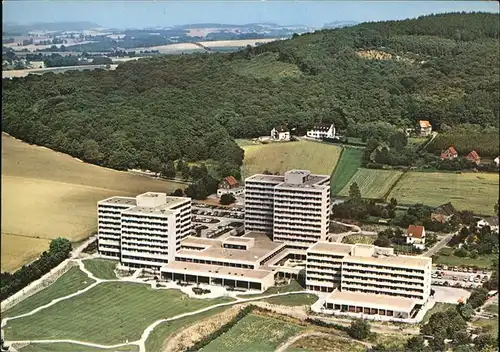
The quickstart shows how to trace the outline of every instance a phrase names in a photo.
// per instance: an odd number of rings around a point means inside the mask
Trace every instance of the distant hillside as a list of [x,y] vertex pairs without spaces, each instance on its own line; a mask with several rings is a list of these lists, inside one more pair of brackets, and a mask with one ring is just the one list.
[[3,23],[3,32],[15,32],[26,33],[30,31],[71,31],[86,30],[94,28],[100,28],[101,26],[95,23],[82,21],[84,22],[63,22],[41,23],[26,24],[8,23]]
[[212,159],[223,165],[222,175],[241,166],[243,154],[232,139],[268,135],[273,125],[282,124],[303,129],[317,122],[332,122],[350,136],[370,135],[389,128],[412,127],[418,119],[429,120],[436,130],[445,125],[447,129],[466,123],[478,124],[482,127],[499,128],[499,14],[474,13],[437,15],[402,21],[371,23],[295,36],[292,40],[278,41],[230,54],[199,54],[159,57],[121,64],[115,71],[70,72],[59,75],[47,75],[3,81],[3,104],[2,129],[15,137],[65,152],[87,161],[115,168],[141,167],[152,169],[173,159],[184,158],[190,160]]

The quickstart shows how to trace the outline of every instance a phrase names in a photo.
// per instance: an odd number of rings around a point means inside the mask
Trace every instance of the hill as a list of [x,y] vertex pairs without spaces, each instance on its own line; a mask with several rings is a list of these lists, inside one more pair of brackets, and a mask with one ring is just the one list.
[[69,156],[44,148],[29,145],[13,138],[2,134],[2,192],[1,271],[11,271],[38,257],[41,252],[47,250],[51,239],[58,237],[65,237],[73,241],[79,241],[91,235],[97,228],[96,202],[114,195],[134,196],[146,191],[170,192],[177,188],[184,188],[185,185],[172,182],[168,182],[111,170],[81,162]]
[[[361,24],[349,27],[293,36],[291,40],[277,41],[234,53],[197,54],[159,57],[121,64],[115,71],[70,72],[58,75],[49,74],[3,81],[3,130],[18,138],[64,152],[89,162],[118,169],[136,167],[155,170],[168,161],[183,158],[189,161],[212,159],[219,163],[220,175],[237,173],[242,163],[243,152],[232,139],[268,135],[271,128],[280,123],[301,130],[317,122],[334,122],[339,129],[356,138],[368,123],[404,127],[413,126],[418,119],[430,120],[435,130],[446,124],[448,129],[467,122],[486,127],[499,127],[499,15],[483,13],[431,15],[409,20]],[[373,50],[382,55],[365,55]]]

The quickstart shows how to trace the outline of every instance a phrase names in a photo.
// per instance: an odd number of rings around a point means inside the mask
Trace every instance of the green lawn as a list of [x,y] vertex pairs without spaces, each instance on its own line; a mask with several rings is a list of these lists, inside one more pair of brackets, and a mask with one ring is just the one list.
[[376,236],[360,235],[350,235],[343,237],[342,242],[342,243],[351,244],[373,244],[377,237]]
[[448,303],[445,303],[437,302],[431,310],[427,311],[421,323],[422,324],[426,323],[430,318],[432,314],[445,311],[452,307],[456,307],[456,305]]
[[144,329],[156,320],[175,316],[184,313],[197,310],[217,303],[230,302],[229,298],[209,299],[191,299],[177,290],[152,290],[149,285],[131,283],[111,282],[105,282],[86,292],[69,300],[60,302],[36,314],[8,322],[5,331],[6,339],[10,340],[43,339],[68,339],[81,340],[103,344],[115,344],[122,343],[126,340],[133,341],[139,339]]
[[479,319],[472,322],[473,327],[479,327],[483,329],[484,333],[490,333],[495,339],[498,335],[498,331],[499,325],[497,318],[495,317],[496,318],[488,319]]
[[408,172],[397,184],[391,192],[389,198],[395,197],[399,204],[405,204],[422,203],[431,206],[437,206],[449,201],[459,210],[471,210],[477,214],[492,215],[494,211],[493,205],[498,199],[499,175],[492,173],[477,173],[465,172],[460,174],[439,172]]
[[252,298],[270,295],[272,294],[288,292],[299,291],[303,291],[304,289],[296,280],[292,280],[290,284],[283,286],[275,286],[271,287],[265,291],[261,294],[237,295],[239,296],[237,297],[244,298]]
[[246,351],[251,352],[273,352],[277,346],[305,329],[305,327],[274,318],[261,316],[254,314],[248,314],[231,328],[228,332],[222,335],[208,344],[203,350],[205,352],[242,352]]
[[21,315],[29,312],[38,307],[49,303],[54,299],[62,297],[76,292],[90,285],[96,281],[91,279],[77,267],[72,267],[51,285],[39,292],[27,298],[5,312],[2,313],[2,318]]
[[487,255],[481,255],[474,259],[467,257],[448,256],[444,255],[439,255],[440,252],[437,253],[439,254],[433,257],[433,264],[438,264],[450,266],[477,266],[478,268],[482,268],[486,269],[491,267],[494,262],[495,258],[498,258],[498,256],[493,254]]
[[243,147],[245,154],[242,170],[242,177],[245,178],[252,175],[262,173],[266,170],[273,173],[279,172],[281,174],[291,169],[297,169],[308,170],[316,174],[331,175],[339,158],[342,148],[335,145],[314,141],[298,140],[300,141],[251,145]]
[[83,261],[85,268],[91,272],[96,277],[100,279],[104,279],[108,280],[117,279],[116,274],[115,276],[114,270],[118,263],[117,261],[104,259],[91,259]]
[[155,328],[150,334],[146,342],[146,351],[151,352],[159,352],[163,351],[163,345],[166,339],[167,339],[173,334],[177,332],[182,329],[201,321],[212,316],[220,313],[224,311],[230,307],[219,307],[211,310],[194,315],[185,317],[177,320],[162,323]]
[[121,351],[134,352],[139,351],[139,347],[135,345],[126,346],[110,349],[103,349],[75,344],[67,343],[49,343],[45,344],[35,343],[18,350],[24,352],[123,352]]
[[360,168],[340,192],[339,195],[344,196],[349,196],[349,188],[352,183],[356,182],[359,187],[363,198],[382,198],[398,180],[402,174],[402,171],[388,170],[370,169]]
[[269,52],[267,52],[256,56],[248,60],[231,61],[231,67],[227,69],[233,70],[238,74],[243,76],[257,78],[270,78],[274,80],[278,80],[284,77],[297,77],[301,76],[301,71],[297,65],[278,61],[278,54]]
[[355,148],[344,147],[340,158],[333,172],[331,179],[331,194],[334,195],[338,194],[345,186],[354,175],[361,166],[362,157],[363,153],[363,149]]
[[290,306],[294,306],[311,305],[318,300],[318,296],[311,294],[307,294],[295,294],[284,296],[272,297],[264,300],[264,301],[272,304]]

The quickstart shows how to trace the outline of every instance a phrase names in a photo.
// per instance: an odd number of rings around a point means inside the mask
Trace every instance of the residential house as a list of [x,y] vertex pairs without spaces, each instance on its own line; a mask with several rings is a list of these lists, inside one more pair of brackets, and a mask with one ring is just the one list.
[[224,194],[232,194],[236,197],[237,196],[241,196],[244,192],[244,188],[240,186],[239,182],[232,176],[226,176],[219,184],[219,186],[217,192],[217,196],[220,197]]
[[417,129],[419,130],[421,136],[428,136],[431,134],[432,130],[432,126],[429,121],[425,120],[420,120],[418,123]]
[[456,211],[456,210],[450,202],[447,203],[439,206],[432,211],[431,216],[431,220],[438,221],[436,222],[444,223],[448,221],[455,215]]
[[278,126],[272,129],[270,134],[272,139],[274,140],[285,141],[289,141],[290,139],[290,133],[289,129],[285,126]]
[[489,226],[492,230],[499,230],[499,217],[497,216],[487,217],[489,218],[480,219],[476,224],[477,228],[481,229],[481,228],[485,226]]
[[477,165],[481,164],[480,163],[480,156],[478,154],[475,150],[473,150],[465,157],[472,162],[473,162]]
[[494,163],[497,165],[495,166],[499,166],[500,164],[500,156],[497,156],[494,160]]
[[317,124],[319,125],[315,125],[312,129],[307,131],[306,136],[312,138],[318,139],[327,138],[334,138],[336,134],[336,130],[334,124]]
[[406,242],[407,244],[411,244],[416,248],[423,250],[425,249],[425,229],[423,226],[417,225],[409,225],[406,236]]
[[450,146],[450,147],[441,153],[441,159],[443,160],[448,159],[450,160],[458,157],[458,153],[457,152],[453,146]]

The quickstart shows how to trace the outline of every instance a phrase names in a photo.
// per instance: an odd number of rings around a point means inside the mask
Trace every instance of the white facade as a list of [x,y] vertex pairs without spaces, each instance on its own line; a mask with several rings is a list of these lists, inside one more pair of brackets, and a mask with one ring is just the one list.
[[367,302],[372,295],[396,297],[411,300],[417,304],[423,305],[427,302],[430,295],[432,262],[431,258],[397,255],[393,255],[393,249],[359,244],[353,245],[324,242],[319,242],[307,249],[306,283],[307,289],[316,291],[331,292],[336,288],[343,292],[347,291],[366,294]]
[[217,191],[217,196],[219,199],[222,195],[227,194],[231,194],[236,197],[242,196],[244,193],[244,188],[242,187],[238,187],[234,188],[228,188],[230,189],[224,188],[218,188]]
[[282,129],[273,128],[270,133],[271,139],[282,141],[289,141],[290,139],[290,133],[287,129],[286,131]]
[[333,124],[329,125],[322,125],[314,126],[312,129],[307,131],[306,136],[312,138],[318,139],[327,138],[334,138],[336,134],[336,132],[335,128]]
[[291,170],[286,172],[284,176],[266,175],[255,175],[245,180],[245,231],[260,231],[272,234],[274,241],[303,244],[305,247],[318,241],[326,239],[329,230],[330,212],[330,177],[326,175],[314,175],[305,170]]
[[160,267],[175,259],[175,252],[180,249],[180,241],[191,233],[191,198],[169,197],[164,193],[147,192],[134,198],[115,197],[98,202],[99,219],[98,246],[99,253],[104,256],[120,259],[122,265],[133,268],[145,268],[158,271]]

